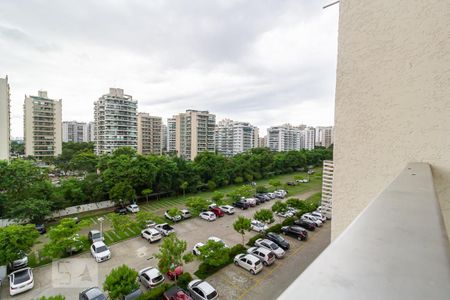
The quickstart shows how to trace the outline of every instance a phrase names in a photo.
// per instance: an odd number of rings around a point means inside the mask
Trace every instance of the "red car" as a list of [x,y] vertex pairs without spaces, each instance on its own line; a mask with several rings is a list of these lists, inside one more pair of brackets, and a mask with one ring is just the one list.
[[210,211],[214,213],[217,217],[222,217],[224,216],[224,212],[218,207],[213,207],[215,208],[211,208]]
[[163,299],[166,300],[192,300],[192,299],[187,293],[187,292],[180,288],[176,286],[173,286],[163,294]]
[[179,266],[177,267],[173,270],[169,270],[167,273],[167,274],[170,279],[171,280],[175,280],[175,278],[178,278],[182,273],[183,275],[183,270],[182,266]]

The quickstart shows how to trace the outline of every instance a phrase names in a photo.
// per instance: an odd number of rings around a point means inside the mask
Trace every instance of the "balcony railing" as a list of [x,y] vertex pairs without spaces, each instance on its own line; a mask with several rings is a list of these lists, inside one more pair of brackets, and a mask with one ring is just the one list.
[[410,163],[386,189],[374,200],[368,206],[335,241],[330,244],[322,253],[291,285],[279,298],[283,300],[300,299],[450,299],[450,255],[449,244],[440,207],[435,191],[430,166],[425,163]]

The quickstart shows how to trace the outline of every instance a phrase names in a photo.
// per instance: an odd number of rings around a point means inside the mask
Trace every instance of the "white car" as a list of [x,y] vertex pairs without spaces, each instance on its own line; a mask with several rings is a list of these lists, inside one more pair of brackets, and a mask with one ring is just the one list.
[[160,284],[164,282],[165,278],[164,277],[158,269],[154,267],[150,267],[143,269],[138,272],[138,281],[143,284],[143,285],[149,289],[153,288]]
[[252,247],[247,250],[247,253],[251,254],[259,258],[263,264],[263,265],[267,266],[272,264],[274,263],[276,258],[274,253],[272,251],[262,247]]
[[311,212],[310,214],[315,217],[322,221],[322,223],[325,223],[327,219],[326,218],[326,217],[319,212],[313,211],[315,212]]
[[268,228],[268,226],[264,223],[260,221],[256,220],[252,220],[251,223],[251,229],[257,232],[261,232],[267,230]]
[[127,206],[126,209],[131,212],[134,213],[136,213],[140,211],[139,206],[136,204],[131,204]]
[[212,221],[216,220],[216,216],[213,212],[207,211],[203,212],[201,212],[199,216],[203,219],[208,221]]
[[279,216],[283,218],[293,217],[295,215],[292,212],[288,211],[284,212],[277,212],[276,214]]
[[159,240],[163,237],[162,236],[160,232],[154,228],[148,228],[141,231],[141,237],[145,239],[151,243]]
[[230,215],[234,214],[235,210],[233,209],[235,208],[229,205],[223,205],[219,207],[223,212],[229,215]]
[[161,223],[163,224],[156,224],[154,228],[159,231],[162,235],[167,236],[170,234],[175,232],[174,228],[170,226],[170,225],[166,223]]
[[267,194],[271,199],[275,199],[276,197],[275,193],[267,193]]
[[281,248],[275,243],[267,239],[263,239],[261,238],[255,241],[255,246],[262,247],[267,249],[271,251],[275,254],[277,258],[281,258],[285,255],[285,251]]
[[97,241],[92,244],[90,248],[92,256],[93,256],[98,263],[108,260],[111,258],[111,253],[109,249],[103,241]]
[[198,279],[197,279],[190,282],[189,283],[187,287],[189,293],[194,300],[214,300],[218,299],[218,293],[208,282]]
[[196,244],[195,244],[192,251],[194,255],[198,256],[200,255],[200,251],[199,248],[205,245],[204,243],[200,242]]
[[208,240],[209,240],[222,243],[225,246],[223,247],[229,248],[229,246],[221,239],[217,237],[213,236],[211,237],[209,237]]
[[263,266],[260,259],[257,257],[251,254],[239,254],[235,256],[234,261],[235,265],[240,266],[248,271],[252,274],[255,275],[260,272],[263,268]]
[[315,217],[309,214],[303,214],[301,218],[303,220],[308,220],[316,224],[316,226],[320,227],[321,225],[322,227],[322,221]]
[[168,209],[164,214],[166,218],[175,222],[177,222],[181,220],[182,219],[181,215],[170,216],[168,212]]
[[208,207],[208,209],[212,209],[217,207],[217,204],[215,203],[211,203]]
[[187,209],[183,209],[179,210],[181,211],[181,217],[184,219],[190,218],[192,216],[189,210]]
[[24,268],[13,272],[9,275],[10,287],[10,295],[13,296],[22,293],[31,289],[34,287],[34,282],[33,273],[31,268]]
[[145,228],[151,228],[155,227],[156,223],[155,221],[151,220],[147,220],[145,223]]
[[257,202],[255,198],[245,198],[242,200],[245,200],[248,205],[252,207],[256,206]]

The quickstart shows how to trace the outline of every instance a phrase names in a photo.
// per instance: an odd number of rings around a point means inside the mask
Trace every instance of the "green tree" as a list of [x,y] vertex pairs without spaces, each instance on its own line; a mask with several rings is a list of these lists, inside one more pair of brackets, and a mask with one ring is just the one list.
[[224,243],[217,241],[210,240],[203,246],[199,247],[200,254],[198,258],[208,265],[217,267],[225,264],[229,261],[230,257],[230,249],[223,244]]
[[14,225],[16,224],[4,227],[0,227],[0,265],[5,265],[17,259],[22,258],[23,254],[21,253],[29,253],[31,249],[35,243],[39,235],[34,226],[30,224],[28,225]]
[[136,222],[140,228],[144,228],[147,223],[147,221],[151,220],[156,222],[159,217],[157,217],[153,212],[143,211],[145,210],[140,210],[136,215]]
[[181,216],[181,212],[177,207],[173,207],[168,210],[167,209],[167,214],[172,218],[174,218],[176,216]]
[[159,259],[158,264],[158,268],[162,273],[166,273],[169,271],[173,271],[176,267],[180,266],[193,260],[193,256],[192,253],[188,253],[184,254],[187,248],[187,242],[177,238],[175,234],[171,234],[163,239],[163,241],[159,248],[159,252],[155,254],[155,258]]
[[222,205],[224,203],[223,199],[224,201],[224,195],[225,197],[224,193],[223,193],[219,191],[215,191],[212,196],[212,200],[218,205]]
[[267,209],[261,209],[254,214],[254,219],[265,223],[268,224],[272,223],[274,222],[273,213],[271,210]]
[[288,204],[284,202],[282,202],[278,200],[272,206],[272,211],[276,213],[283,213],[287,211],[288,209]]
[[189,185],[190,184],[186,181],[185,181],[180,185],[180,189],[182,189],[183,193],[183,198],[185,198],[185,192]]
[[247,232],[251,231],[251,220],[243,216],[239,216],[235,221],[233,224],[233,229],[242,235],[242,243],[244,246],[245,242],[245,234],[246,230]]
[[11,141],[10,148],[11,153],[18,156],[20,155],[24,155],[25,153],[25,144],[22,142],[16,141],[12,140],[14,141]]
[[146,196],[146,200],[148,204],[149,199],[149,197],[148,199],[149,195],[154,191],[152,189],[148,188],[147,188],[143,190],[142,189],[141,193],[145,198]]
[[212,191],[215,189],[216,189],[217,185],[213,180],[210,180],[207,182],[208,188],[211,192]]
[[282,186],[282,184],[280,180],[275,179],[271,179],[270,181],[269,179],[269,185],[270,185],[276,189],[278,189],[278,187]]
[[235,190],[231,193],[229,195],[233,201],[236,201],[243,197],[247,198],[253,196],[255,192],[255,190],[252,186],[248,185],[243,185]]
[[52,204],[49,200],[32,198],[28,198],[21,201],[17,201],[14,205],[9,208],[7,215],[11,218],[20,222],[30,222],[34,224],[41,224],[45,219],[45,218],[51,214],[51,206]]
[[125,182],[119,182],[109,191],[109,195],[112,201],[113,201],[117,204],[121,204],[128,203],[135,199],[137,197],[133,188],[129,183]]
[[111,220],[111,224],[115,232],[123,233],[126,229],[134,224],[134,221],[127,215],[121,215],[113,213],[109,213],[111,214],[108,214],[108,218]]
[[257,185],[256,188],[256,193],[267,193],[268,191],[267,187],[263,185]]
[[207,209],[209,204],[209,203],[206,199],[199,197],[191,197],[187,199],[186,204],[189,208],[191,211],[193,215],[197,215],[202,211]]
[[86,173],[95,172],[98,161],[98,157],[92,152],[90,151],[86,151],[84,152],[80,152],[74,155],[70,161],[69,162],[69,168],[72,170],[77,171],[81,171]]
[[78,235],[81,228],[89,224],[88,221],[84,220],[78,223],[72,218],[63,218],[59,223],[59,224],[53,227],[48,231],[49,243],[45,244],[44,248],[44,252],[50,256],[55,258],[63,256],[67,254],[71,255],[73,251],[78,251],[84,248],[88,242],[87,237]]
[[140,287],[136,279],[138,274],[135,270],[131,268],[126,265],[123,265],[113,269],[106,278],[103,285],[103,289],[108,292],[110,298],[114,300],[115,299],[123,299],[127,295]]

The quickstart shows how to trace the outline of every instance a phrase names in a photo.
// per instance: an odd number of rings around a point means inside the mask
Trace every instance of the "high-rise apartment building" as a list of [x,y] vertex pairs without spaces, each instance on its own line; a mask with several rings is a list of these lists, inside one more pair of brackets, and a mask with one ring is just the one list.
[[265,148],[263,147],[267,147],[267,135],[263,137],[260,137],[259,140],[258,147]]
[[8,75],[4,78],[0,78],[0,160],[8,160],[10,156],[10,87],[8,81]]
[[324,126],[319,126],[315,128],[315,144],[316,146],[320,146],[328,148],[332,143],[333,145],[333,128],[332,126],[322,127]]
[[290,124],[283,124],[285,125],[270,127],[267,131],[267,146],[273,151],[280,151],[300,150],[300,131],[298,127],[293,126]]
[[333,192],[332,194],[333,180],[334,166],[333,161],[329,160],[323,161],[322,185],[321,211],[326,217],[331,218],[332,212],[332,198]]
[[175,116],[171,118],[168,118],[167,120],[167,153],[176,153],[176,118]]
[[258,128],[246,122],[238,122],[227,119],[224,119],[217,124],[215,136],[216,151],[226,156],[232,156],[258,146],[259,142],[259,132]]
[[211,152],[215,151],[214,137],[215,127],[215,115],[211,114],[207,111],[187,110],[185,111],[187,112],[176,115],[176,147],[177,155],[184,158],[193,160],[200,152],[208,151]]
[[162,154],[162,118],[160,117],[152,116],[147,113],[138,113],[137,120],[138,145],[137,147],[138,153],[145,155],[150,154]]
[[95,122],[89,122],[88,125],[89,138],[89,142],[95,142]]
[[113,152],[116,149],[122,147],[130,147],[137,150],[137,100],[133,100],[132,96],[124,94],[124,90],[119,88],[110,88],[109,93],[100,97],[98,101],[94,102],[95,142],[95,150],[97,155]]
[[315,145],[315,128],[313,127],[307,127],[299,131],[300,133],[300,149],[305,149],[310,150],[314,149]]
[[162,128],[161,143],[162,153],[167,153],[167,149],[168,135],[168,128],[166,124],[162,124]]
[[62,123],[62,138],[63,142],[73,142],[77,143],[84,142],[88,142],[91,140],[89,139],[90,135],[88,123],[84,122],[70,121],[65,121],[63,122]]
[[47,157],[53,157],[61,154],[62,150],[62,99],[56,100],[48,98],[47,91],[39,91],[37,96],[25,96],[24,109],[24,130],[25,152],[25,156],[33,156],[38,159],[43,159]]

